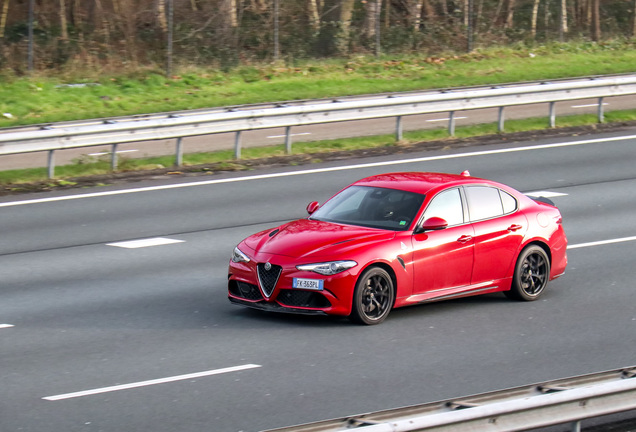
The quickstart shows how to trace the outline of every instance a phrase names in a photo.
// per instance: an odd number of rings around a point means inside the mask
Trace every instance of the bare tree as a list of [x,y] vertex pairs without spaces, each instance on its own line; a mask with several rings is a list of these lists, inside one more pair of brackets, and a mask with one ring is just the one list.
[[564,41],[564,36],[569,32],[568,23],[567,0],[560,0],[560,9],[559,32],[560,41]]
[[324,42],[323,51],[329,54],[343,55],[349,52],[350,31],[353,9],[355,0],[325,0],[324,7],[324,16],[323,25],[321,30]]
[[434,20],[436,16],[436,12],[434,7],[432,5],[430,0],[423,0],[422,5],[423,13],[426,20],[429,21]]
[[72,18],[72,25],[80,31],[83,23],[83,13],[81,4],[81,0],[73,0],[71,16]]
[[9,8],[9,6],[10,0],[5,0],[3,4],[2,13],[0,17],[0,39],[5,37],[4,36]]
[[238,19],[237,0],[225,0],[225,8],[224,6],[226,17],[229,19],[228,23],[231,28],[238,28]]
[[533,4],[531,20],[531,34],[533,39],[536,38],[537,22],[538,11],[540,2],[540,0],[533,0]]
[[[117,25],[123,35],[126,46],[126,51],[133,62],[137,63],[136,22],[136,7],[133,2],[118,0],[112,0],[113,7],[115,14]],[[167,16],[165,0],[159,0],[157,16],[164,35],[168,30]]]
[[[111,39],[111,33],[110,24],[107,19],[105,11],[102,4],[101,0],[95,0],[95,4],[94,19],[99,21],[101,25],[101,32],[103,34],[104,42],[104,46],[109,47]],[[100,26],[96,25],[99,29]]]
[[467,28],[468,26],[470,21],[469,12],[469,0],[463,0],[464,22],[464,24]]
[[593,41],[600,41],[601,37],[600,16],[600,0],[591,0],[591,19],[590,23],[591,27],[591,37]]
[[165,0],[157,0],[156,7],[156,15],[159,26],[164,34],[167,33],[167,22],[166,5]]
[[369,40],[373,39],[376,35],[377,21],[380,17],[381,5],[381,0],[367,0],[364,5],[365,13],[365,17],[363,25],[363,34],[365,38]]
[[479,0],[477,6],[477,11],[474,18],[474,25],[475,31],[479,31],[478,30],[481,24],[483,16],[484,0]]
[[421,21],[423,5],[424,0],[413,0],[410,5],[409,16],[409,21],[414,31],[418,31],[421,25]]
[[447,0],[440,0],[440,4],[442,13],[444,16],[448,16],[449,13],[448,2]]
[[504,27],[508,29],[510,29],[514,28],[514,14],[515,10],[516,0],[508,0],[506,19]]
[[494,13],[492,23],[493,21],[493,26],[498,26],[496,25],[500,23],[499,18],[499,17],[503,8],[504,2],[504,0],[498,0],[497,6]]
[[309,17],[309,22],[312,29],[316,32],[320,29],[320,20],[319,5],[318,0],[307,0],[308,13]]
[[634,0],[632,7],[633,12],[632,21],[632,37],[636,38],[636,0]]
[[65,0],[59,0],[59,14],[61,31],[61,35],[60,37],[62,41],[68,41],[68,32],[66,16],[66,7]]
[[348,39],[349,35],[355,0],[341,0],[340,17],[340,21],[342,25],[342,31],[346,34]]

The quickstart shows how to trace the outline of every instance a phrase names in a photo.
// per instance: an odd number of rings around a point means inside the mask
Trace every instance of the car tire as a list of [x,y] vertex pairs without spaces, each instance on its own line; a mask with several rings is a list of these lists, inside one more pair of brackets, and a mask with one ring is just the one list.
[[352,311],[350,317],[352,321],[360,324],[371,325],[378,324],[385,320],[393,306],[395,295],[395,291],[393,281],[388,272],[379,267],[370,267],[361,275],[356,284],[352,305]]
[[550,270],[550,261],[545,251],[540,247],[536,245],[531,245],[523,250],[519,256],[516,264],[511,289],[503,293],[508,297],[516,300],[525,301],[533,301],[538,299],[544,292],[549,280]]

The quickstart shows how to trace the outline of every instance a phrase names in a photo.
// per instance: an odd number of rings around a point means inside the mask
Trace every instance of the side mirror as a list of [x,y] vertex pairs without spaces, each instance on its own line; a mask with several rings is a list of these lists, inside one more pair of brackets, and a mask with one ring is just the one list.
[[415,234],[422,233],[428,231],[432,231],[445,229],[448,225],[448,223],[445,219],[438,217],[432,217],[425,220],[422,225],[415,229]]
[[320,205],[318,202],[314,201],[308,204],[306,208],[308,214],[310,215],[314,213],[320,206]]

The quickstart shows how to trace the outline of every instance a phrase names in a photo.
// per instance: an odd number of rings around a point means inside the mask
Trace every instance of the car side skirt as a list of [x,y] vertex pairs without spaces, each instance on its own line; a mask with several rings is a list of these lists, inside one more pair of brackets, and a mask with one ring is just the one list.
[[505,280],[492,281],[475,285],[470,285],[465,287],[442,289],[423,293],[410,296],[397,302],[395,307],[447,300],[451,299],[503,291],[510,289],[510,280],[504,279]]

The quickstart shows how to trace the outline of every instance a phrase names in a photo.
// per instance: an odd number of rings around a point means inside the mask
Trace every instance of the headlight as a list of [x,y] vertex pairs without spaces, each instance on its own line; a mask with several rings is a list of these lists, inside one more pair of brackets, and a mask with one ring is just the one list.
[[238,247],[235,247],[232,254],[231,261],[235,263],[246,262],[244,263],[250,262],[250,260],[248,256],[238,249]]
[[354,261],[347,260],[345,261],[338,261],[319,263],[302,265],[296,266],[297,269],[303,271],[310,271],[324,275],[333,275],[341,272],[351,268],[358,264]]

